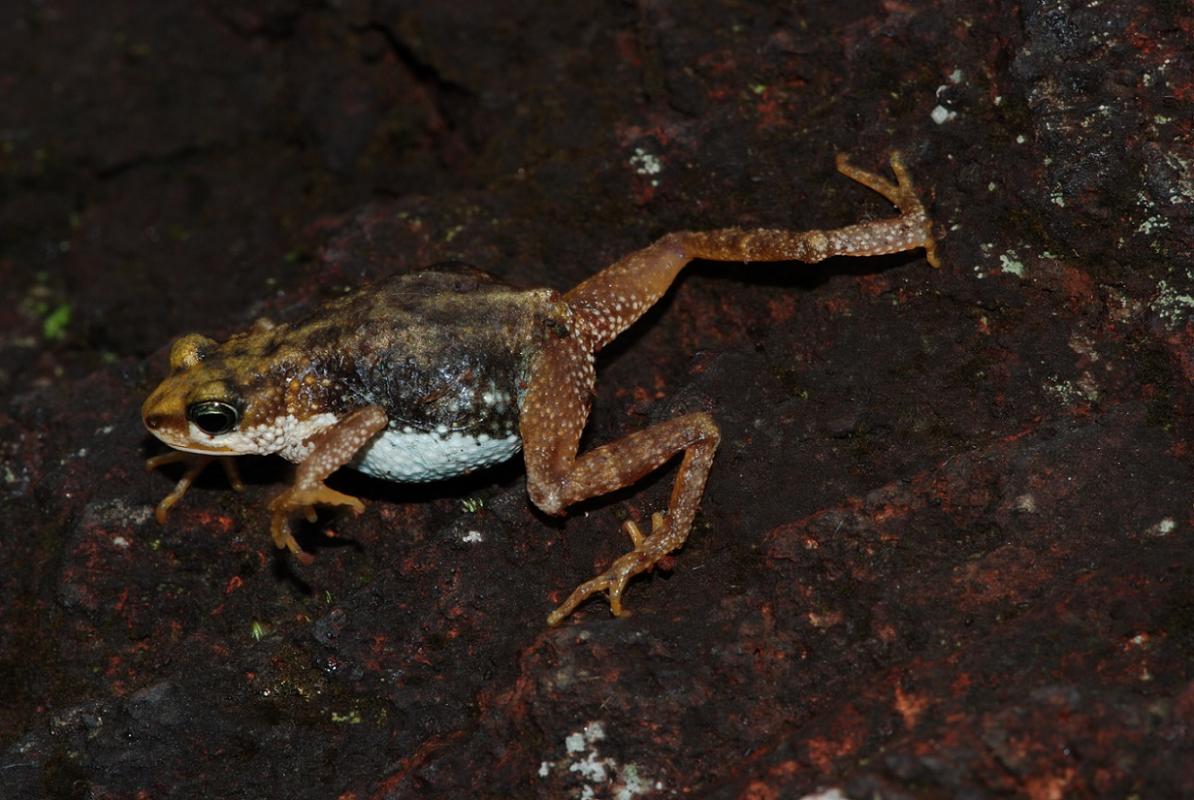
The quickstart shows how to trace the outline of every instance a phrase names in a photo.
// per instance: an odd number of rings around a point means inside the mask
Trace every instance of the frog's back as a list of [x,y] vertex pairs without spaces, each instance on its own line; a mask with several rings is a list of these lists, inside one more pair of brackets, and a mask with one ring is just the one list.
[[358,458],[354,466],[364,472],[392,480],[411,481],[436,480],[508,459],[519,450],[518,412],[536,342],[560,302],[551,290],[519,290],[469,266],[452,264],[395,276],[328,304],[323,313],[300,327],[311,348],[320,350],[351,397],[351,405],[378,405],[390,419],[388,427]]

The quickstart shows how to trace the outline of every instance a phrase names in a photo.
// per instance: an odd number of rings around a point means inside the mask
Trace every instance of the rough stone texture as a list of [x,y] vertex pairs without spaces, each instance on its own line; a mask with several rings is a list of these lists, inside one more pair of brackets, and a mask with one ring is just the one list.
[[[71,3],[17,3],[0,24],[0,721],[0,796],[69,798],[802,797],[1173,797],[1194,795],[1194,509],[1191,442],[1194,407],[1194,13],[1188,4],[1147,2],[540,3],[270,2]],[[171,481],[141,468],[153,446],[136,417],[174,335],[194,329],[222,337],[264,314],[286,318],[362,279],[445,259],[464,259],[517,283],[564,288],[665,231],[726,225],[829,226],[889,213],[882,200],[831,172],[835,150],[877,168],[889,148],[903,149],[939,224],[944,268],[934,272],[917,256],[798,265],[699,266],[605,357],[589,442],[597,443],[689,409],[711,409],[724,437],[693,537],[667,573],[634,582],[622,621],[594,600],[556,630],[542,624],[552,604],[626,548],[618,520],[647,517],[665,500],[670,472],[553,522],[530,510],[518,464],[436,487],[400,487],[345,474],[335,484],[370,500],[362,518],[329,515],[302,535],[317,562],[303,569],[271,550],[264,506],[286,473],[269,460],[247,465],[248,491],[238,496],[214,472],[158,527],[150,512]]]

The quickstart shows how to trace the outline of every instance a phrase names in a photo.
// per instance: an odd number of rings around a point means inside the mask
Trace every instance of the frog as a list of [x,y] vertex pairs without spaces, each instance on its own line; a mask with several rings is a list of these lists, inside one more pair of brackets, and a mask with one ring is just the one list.
[[272,543],[304,564],[312,563],[291,532],[295,517],[317,521],[317,507],[339,507],[360,515],[362,500],[326,486],[326,479],[343,466],[388,481],[420,483],[463,475],[523,455],[529,501],[547,516],[563,516],[572,505],[631,486],[679,456],[680,462],[666,509],[652,513],[647,532],[630,518],[621,527],[633,546],[598,575],[582,583],[547,616],[548,626],[558,625],[591,596],[604,594],[615,617],[627,614],[622,598],[631,579],[669,561],[690,535],[720,439],[719,427],[706,410],[683,414],[579,452],[596,384],[595,356],[660,300],[686,265],[695,260],[744,264],[783,261],[816,263],[832,256],[866,257],[923,249],[929,265],[939,267],[933,226],[899,152],[889,154],[894,179],[857,167],[843,154],[836,155],[836,171],[887,199],[898,214],[830,229],[740,228],[671,232],[568,289],[518,288],[466,264],[449,264],[398,274],[335,298],[296,322],[262,320],[222,342],[194,332],[176,339],[169,350],[169,375],[146,397],[141,410],[144,427],[172,450],[147,460],[148,470],[183,462],[183,476],[154,510],[160,524],[210,462],[220,461],[234,489],[243,488],[232,457],[276,454],[295,464],[294,481],[268,502]]

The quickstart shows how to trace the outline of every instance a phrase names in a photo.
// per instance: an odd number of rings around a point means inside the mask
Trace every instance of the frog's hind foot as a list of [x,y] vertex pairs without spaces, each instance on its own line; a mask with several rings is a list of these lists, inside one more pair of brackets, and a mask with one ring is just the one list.
[[301,513],[308,522],[315,522],[317,518],[315,505],[346,506],[356,515],[363,513],[364,505],[359,499],[331,489],[321,483],[311,488],[289,488],[273,499],[268,506],[271,513],[271,533],[275,546],[279,549],[289,550],[301,564],[309,564],[313,562],[313,557],[301,549],[294,537],[289,524],[293,514]]
[[924,248],[927,262],[934,268],[940,267],[935,239],[932,234],[932,223],[918,195],[901,153],[893,150],[890,155],[889,163],[897,181],[895,185],[883,176],[863,169],[849,163],[849,157],[843,153],[838,153],[835,158],[835,166],[841,174],[881,195],[899,209],[902,218],[919,230],[923,238],[919,243]]
[[657,563],[666,558],[673,546],[668,534],[669,527],[664,514],[657,512],[652,517],[652,527],[650,535],[644,535],[634,521],[628,521],[623,524],[623,529],[635,544],[635,549],[619,557],[606,571],[577,587],[565,601],[547,617],[547,623],[551,626],[557,625],[590,596],[603,591],[607,593],[612,614],[619,617],[625,614],[621,601],[622,595],[629,580],[638,574],[651,570]]

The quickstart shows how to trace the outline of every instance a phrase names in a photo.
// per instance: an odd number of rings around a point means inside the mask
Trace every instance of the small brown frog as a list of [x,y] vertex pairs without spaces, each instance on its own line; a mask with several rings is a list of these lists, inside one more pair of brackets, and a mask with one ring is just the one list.
[[[269,503],[273,543],[309,563],[290,531],[290,519],[299,512],[314,521],[316,505],[345,506],[360,514],[361,500],[325,487],[325,478],[344,465],[389,481],[428,481],[463,474],[524,452],[529,497],[544,513],[561,516],[570,505],[631,485],[682,452],[683,457],[666,513],[654,513],[649,534],[629,520],[623,526],[634,546],[604,572],[578,587],[546,620],[555,626],[592,593],[606,592],[614,615],[621,615],[625,584],[684,543],[694,519],[719,440],[719,430],[708,413],[688,413],[580,454],[578,448],[595,385],[594,356],[663,296],[683,266],[695,259],[737,262],[792,260],[811,263],[836,255],[867,256],[924,248],[930,265],[938,266],[930,222],[898,153],[891,155],[896,184],[837,158],[838,171],[884,196],[900,210],[897,217],[829,230],[731,229],[673,233],[620,260],[562,295],[550,289],[516,289],[469,267],[443,267],[397,276],[330,302],[303,320],[288,325],[261,321],[222,344],[195,333],[179,338],[170,350],[170,374],[145,401],[141,412],[148,431],[177,451],[148,459],[149,469],[177,461],[187,463],[182,479],[156,508],[160,522],[213,457],[276,453],[298,465],[294,483]],[[242,488],[231,458],[222,462],[234,487]]]

